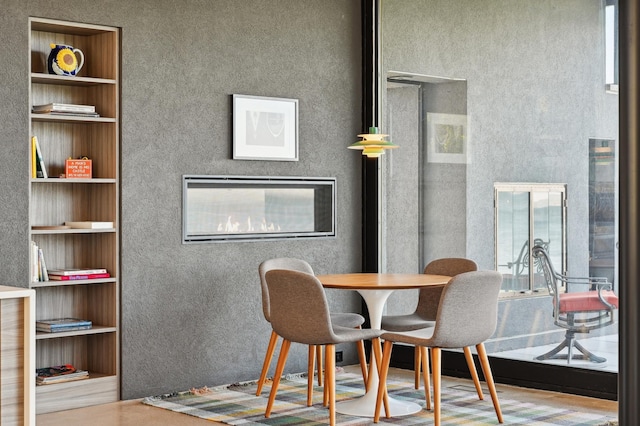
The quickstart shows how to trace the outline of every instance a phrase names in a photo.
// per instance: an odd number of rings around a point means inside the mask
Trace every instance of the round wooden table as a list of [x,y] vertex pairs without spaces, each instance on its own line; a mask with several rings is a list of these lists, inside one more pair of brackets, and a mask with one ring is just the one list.
[[[417,289],[430,286],[443,286],[452,278],[448,276],[424,274],[396,274],[374,273],[349,273],[343,274],[317,275],[317,277],[325,288],[355,290],[363,297],[368,309],[371,328],[380,329],[384,307],[388,298],[394,290],[405,289]],[[373,418],[379,380],[375,364],[371,374],[369,390],[363,397],[341,402],[336,405],[336,411],[345,414]],[[415,403],[396,400],[389,397],[389,405],[392,417],[413,414],[420,411],[422,407]],[[373,355],[369,362],[376,363]]]

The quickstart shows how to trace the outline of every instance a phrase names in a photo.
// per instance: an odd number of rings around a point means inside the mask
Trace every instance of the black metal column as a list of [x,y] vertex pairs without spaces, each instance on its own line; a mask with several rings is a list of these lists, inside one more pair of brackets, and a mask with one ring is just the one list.
[[[370,126],[378,126],[379,108],[378,96],[379,90],[380,55],[379,42],[379,0],[362,0],[362,67],[363,71],[362,80],[362,96],[363,102],[362,131],[366,132]],[[362,257],[362,272],[378,272],[379,246],[379,172],[378,159],[362,156],[362,163]]]
[[620,115],[619,121],[620,159],[620,274],[621,281],[619,315],[619,365],[618,382],[619,420],[621,425],[639,425],[640,421],[638,404],[640,371],[639,367],[640,343],[639,333],[640,319],[640,228],[640,158],[638,109],[639,99],[639,58],[640,8],[637,0],[619,0],[620,81],[619,88]]

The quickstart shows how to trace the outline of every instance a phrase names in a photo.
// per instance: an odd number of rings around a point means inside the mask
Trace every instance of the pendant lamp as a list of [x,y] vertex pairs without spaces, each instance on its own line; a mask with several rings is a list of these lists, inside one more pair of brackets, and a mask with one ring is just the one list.
[[366,156],[369,158],[376,158],[383,154],[385,149],[391,149],[399,147],[390,141],[385,140],[383,139],[389,135],[379,133],[379,129],[376,127],[369,127],[369,133],[365,134],[361,134],[357,135],[363,139],[349,146],[348,149],[357,149],[362,150],[362,155]]

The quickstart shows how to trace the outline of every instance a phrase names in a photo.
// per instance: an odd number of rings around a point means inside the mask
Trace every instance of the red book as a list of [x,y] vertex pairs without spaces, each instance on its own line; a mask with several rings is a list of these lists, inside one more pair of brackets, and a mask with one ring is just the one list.
[[107,278],[111,277],[109,273],[99,273],[95,274],[90,274],[68,275],[49,275],[49,280],[81,280],[90,279]]

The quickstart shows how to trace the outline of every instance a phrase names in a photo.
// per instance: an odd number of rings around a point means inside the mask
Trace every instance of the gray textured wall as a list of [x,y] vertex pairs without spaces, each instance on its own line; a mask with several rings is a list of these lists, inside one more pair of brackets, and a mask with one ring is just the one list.
[[[307,259],[318,273],[355,271],[360,269],[360,158],[346,148],[361,130],[361,94],[360,3],[352,0],[222,0],[200,1],[146,0],[97,2],[70,0],[65,2],[1,0],[0,29],[2,57],[6,58],[0,92],[0,105],[2,154],[0,204],[2,237],[0,283],[26,287],[28,274],[28,16],[35,16],[114,26],[122,28],[121,249],[122,398],[129,398],[257,378],[271,330],[262,317],[257,270],[259,262],[270,257],[293,256]],[[338,235],[336,239],[181,245],[181,178],[182,174],[320,176],[336,176],[338,196]],[[231,161],[231,95],[235,93],[299,99],[300,162]],[[355,293],[329,291],[330,306],[337,311],[360,310],[360,299]],[[299,372],[306,370],[306,349],[295,344],[286,370]],[[355,349],[345,345],[345,362],[355,362]]]
[[[477,261],[481,268],[494,269],[494,233],[493,182],[559,182],[568,184],[568,264],[571,275],[588,275],[588,141],[591,136],[617,139],[617,96],[605,93],[604,62],[603,2],[599,0],[534,1],[472,0],[382,0],[382,75],[390,71],[464,79],[466,83],[466,107],[471,145],[469,162],[466,166],[425,164],[429,168],[428,197],[432,206],[443,205],[447,210],[445,215],[431,209],[426,220],[435,232],[429,235],[427,258],[456,255],[469,257]],[[498,336],[511,336],[548,329],[551,306],[547,297],[524,301],[506,301],[502,303]],[[396,250],[402,250],[403,241],[414,234],[396,235]],[[427,105],[432,99],[441,105],[443,99],[435,94],[425,98]],[[453,213],[457,207],[466,212],[463,218]],[[515,315],[526,321],[513,321]],[[396,157],[388,157],[384,161],[394,161]]]

